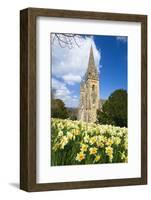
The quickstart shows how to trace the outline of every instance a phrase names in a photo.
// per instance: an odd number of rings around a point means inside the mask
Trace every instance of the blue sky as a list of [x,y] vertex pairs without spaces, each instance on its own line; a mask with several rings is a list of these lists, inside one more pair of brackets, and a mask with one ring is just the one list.
[[[81,80],[85,73],[87,69],[90,50],[92,44],[94,54],[95,62],[99,72],[100,86],[100,99],[107,99],[111,93],[117,89],[127,89],[127,46],[128,44],[127,37],[121,36],[96,36],[82,35],[82,37],[77,39],[79,46],[74,45],[74,47],[70,49],[67,47],[61,48],[57,40],[53,40],[52,51],[52,88],[54,88],[56,92],[56,98],[62,99],[66,105],[66,106],[71,107],[77,107],[79,103],[80,85]],[[51,35],[51,38],[54,38],[54,35]]]
[[101,53],[101,57],[100,64],[103,68],[100,68],[100,90],[101,98],[105,99],[115,90],[120,88],[128,90],[127,89],[127,37],[104,36],[94,36],[94,40],[97,48],[100,49]]

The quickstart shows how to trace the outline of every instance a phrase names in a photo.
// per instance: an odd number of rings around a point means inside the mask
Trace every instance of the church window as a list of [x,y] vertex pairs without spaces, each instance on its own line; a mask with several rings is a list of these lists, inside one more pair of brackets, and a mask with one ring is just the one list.
[[92,85],[92,104],[95,104],[96,94],[95,85]]
[[92,91],[96,90],[95,89],[95,85],[92,85]]

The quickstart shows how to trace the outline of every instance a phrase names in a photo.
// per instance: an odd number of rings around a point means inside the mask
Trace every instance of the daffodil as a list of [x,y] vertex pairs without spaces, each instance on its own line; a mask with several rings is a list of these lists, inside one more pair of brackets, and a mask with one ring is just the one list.
[[89,135],[86,134],[83,139],[84,139],[84,142],[87,143],[88,143],[90,139]]
[[121,155],[121,159],[124,160],[125,160],[126,156],[125,157],[125,152],[122,152]]
[[105,151],[108,156],[109,156],[110,160],[112,160],[113,156],[113,148],[110,146],[109,146],[105,148]]
[[108,146],[111,146],[113,144],[113,140],[110,138],[108,138],[106,142],[107,147]]
[[119,145],[121,143],[121,139],[118,137],[114,137],[114,143],[115,145]]
[[71,132],[67,132],[67,138],[71,140],[73,138],[73,134]]
[[85,159],[85,154],[82,152],[78,153],[77,152],[76,160],[80,162],[81,161],[84,159]]
[[89,141],[92,146],[97,140],[98,139],[94,136],[92,137],[91,137]]
[[88,145],[84,144],[81,144],[81,148],[79,149],[83,152],[86,152],[88,148]]
[[97,139],[96,140],[96,145],[99,147],[103,147],[105,145],[103,143],[104,137],[100,135],[96,136]]
[[63,136],[63,131],[60,130],[58,133],[59,138],[60,137]]
[[79,129],[73,129],[73,135],[77,136],[77,135],[81,134],[80,133]]
[[90,151],[90,155],[96,154],[97,152],[97,148],[96,147],[92,147],[88,150]]
[[96,155],[96,158],[95,156],[94,162],[98,162],[100,160],[101,156],[100,155]]
[[126,149],[128,149],[128,140],[129,139],[125,138],[124,147]]
[[68,142],[68,138],[65,136],[63,136],[60,142],[60,148],[63,149],[64,149],[64,147]]

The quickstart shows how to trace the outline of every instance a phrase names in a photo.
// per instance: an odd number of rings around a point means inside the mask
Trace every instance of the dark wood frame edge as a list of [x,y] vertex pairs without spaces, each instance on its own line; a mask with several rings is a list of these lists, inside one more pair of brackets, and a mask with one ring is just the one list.
[[[49,9],[33,8],[28,8],[20,11],[20,189],[27,191],[35,191],[58,190],[69,189],[92,188],[102,187],[117,186],[136,185],[147,184],[147,16],[145,15],[124,14],[114,13],[110,13],[79,11]],[[60,183],[51,183],[37,184],[36,181],[36,16],[55,17],[73,18],[86,19],[105,20],[120,21],[137,22],[141,22],[141,51],[142,49],[141,58],[141,178],[116,179],[112,180],[97,180],[84,181]]]

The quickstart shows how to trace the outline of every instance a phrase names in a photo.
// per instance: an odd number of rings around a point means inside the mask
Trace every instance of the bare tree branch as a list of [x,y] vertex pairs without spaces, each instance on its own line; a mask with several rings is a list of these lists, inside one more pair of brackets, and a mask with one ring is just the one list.
[[66,47],[70,49],[74,48],[75,46],[80,47],[80,42],[81,36],[76,34],[64,33],[59,34],[61,33],[54,33],[52,39],[52,43],[55,44],[53,43],[58,42],[59,46],[62,48],[66,48]]

